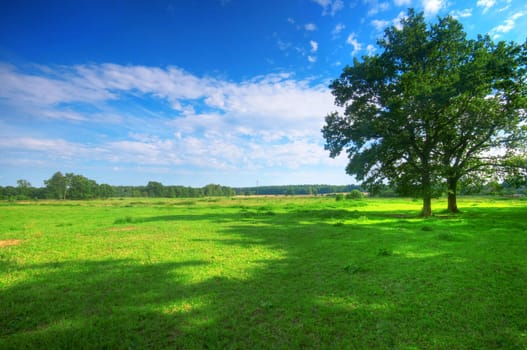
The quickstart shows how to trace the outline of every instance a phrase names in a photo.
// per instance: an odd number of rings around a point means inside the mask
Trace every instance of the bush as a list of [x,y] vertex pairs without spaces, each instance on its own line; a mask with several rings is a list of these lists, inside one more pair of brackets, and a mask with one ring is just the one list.
[[336,198],[335,196],[336,201],[340,201],[344,199],[344,195],[339,193],[340,194],[336,194]]
[[359,199],[363,199],[364,197],[363,193],[360,191],[356,189],[355,189],[346,195],[346,199],[356,200]]

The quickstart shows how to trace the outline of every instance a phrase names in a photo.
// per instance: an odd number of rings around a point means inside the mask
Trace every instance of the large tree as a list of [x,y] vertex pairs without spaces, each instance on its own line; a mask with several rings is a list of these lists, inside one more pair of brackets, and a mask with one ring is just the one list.
[[[493,145],[497,135],[511,134],[519,125],[520,117],[513,120],[512,116],[520,116],[518,105],[506,107],[501,93],[496,90],[501,86],[508,86],[509,96],[516,97],[522,80],[517,73],[522,50],[514,44],[494,46],[489,39],[467,40],[461,24],[451,17],[440,18],[436,24],[428,26],[423,15],[410,10],[400,27],[393,26],[386,29],[384,37],[378,43],[383,50],[382,54],[355,59],[352,66],[345,67],[343,73],[330,86],[337,105],[342,111],[330,113],[322,130],[330,156],[335,157],[345,149],[350,160],[346,171],[368,185],[390,182],[402,192],[421,196],[423,200],[422,216],[428,216],[432,214],[431,199],[438,192],[443,181],[461,177],[476,168],[474,162]],[[498,115],[503,122],[480,124],[476,117],[480,115],[492,120]],[[491,103],[495,108],[490,116],[481,113]],[[478,75],[479,71],[485,72],[485,78]],[[513,62],[512,69],[504,68]],[[475,77],[470,82],[466,81],[468,77]],[[502,114],[505,109],[511,113]]]
[[456,196],[459,179],[487,173],[504,176],[509,173],[518,173],[525,164],[517,161],[524,157],[526,137],[524,108],[526,107],[525,74],[526,47],[510,43],[500,42],[495,44],[491,40],[486,36],[467,42],[465,52],[466,60],[449,71],[451,85],[455,95],[449,99],[447,109],[442,117],[450,124],[443,129],[443,140],[438,146],[443,175],[446,179],[448,196],[448,211],[458,212]]

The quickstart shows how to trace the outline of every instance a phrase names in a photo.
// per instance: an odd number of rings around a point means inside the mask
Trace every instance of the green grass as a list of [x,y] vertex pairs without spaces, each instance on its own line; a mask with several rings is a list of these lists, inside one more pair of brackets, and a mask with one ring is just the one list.
[[527,349],[527,202],[518,200],[460,199],[462,214],[454,216],[439,212],[447,204],[443,201],[433,202],[439,214],[429,219],[417,218],[421,203],[406,199],[341,201],[330,198],[239,198],[216,200],[118,200],[79,202],[0,203],[0,241],[19,240],[0,248],[0,348],[135,349],[156,348],[199,349]]

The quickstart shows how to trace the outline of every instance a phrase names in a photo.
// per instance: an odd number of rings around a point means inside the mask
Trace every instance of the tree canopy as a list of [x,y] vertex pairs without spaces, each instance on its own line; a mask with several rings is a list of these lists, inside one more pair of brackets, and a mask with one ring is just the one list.
[[345,150],[349,159],[346,171],[371,188],[388,182],[402,193],[422,196],[423,202],[422,215],[428,216],[432,214],[431,199],[447,186],[452,201],[456,210],[455,199],[457,182],[472,171],[482,171],[485,167],[504,166],[507,154],[517,153],[515,146],[519,140],[525,141],[525,82],[526,46],[501,42],[496,44],[487,36],[480,36],[475,40],[468,40],[460,22],[450,16],[439,18],[436,24],[427,25],[423,14],[410,9],[400,27],[392,26],[386,29],[383,38],[378,41],[383,53],[354,60],[352,66],[346,66],[339,78],[333,81],[330,87],[340,111],[327,114],[322,132],[326,142],[325,147],[333,158]]

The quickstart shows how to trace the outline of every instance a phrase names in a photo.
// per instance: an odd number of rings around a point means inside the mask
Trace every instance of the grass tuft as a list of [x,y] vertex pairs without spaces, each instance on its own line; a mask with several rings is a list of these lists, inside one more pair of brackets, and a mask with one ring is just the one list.
[[353,264],[346,265],[343,270],[350,274],[354,274],[364,272],[366,272],[366,270],[363,266],[355,264],[351,263]]
[[442,232],[438,234],[437,237],[439,240],[448,241],[459,241],[461,240],[459,236],[460,235],[453,234],[449,232]]
[[385,248],[379,248],[377,254],[377,256],[391,256],[393,255],[393,251],[389,249]]
[[145,221],[143,220],[145,219],[135,218],[131,216],[126,216],[122,218],[118,218],[114,220],[114,224],[122,224],[135,223],[139,223]]

